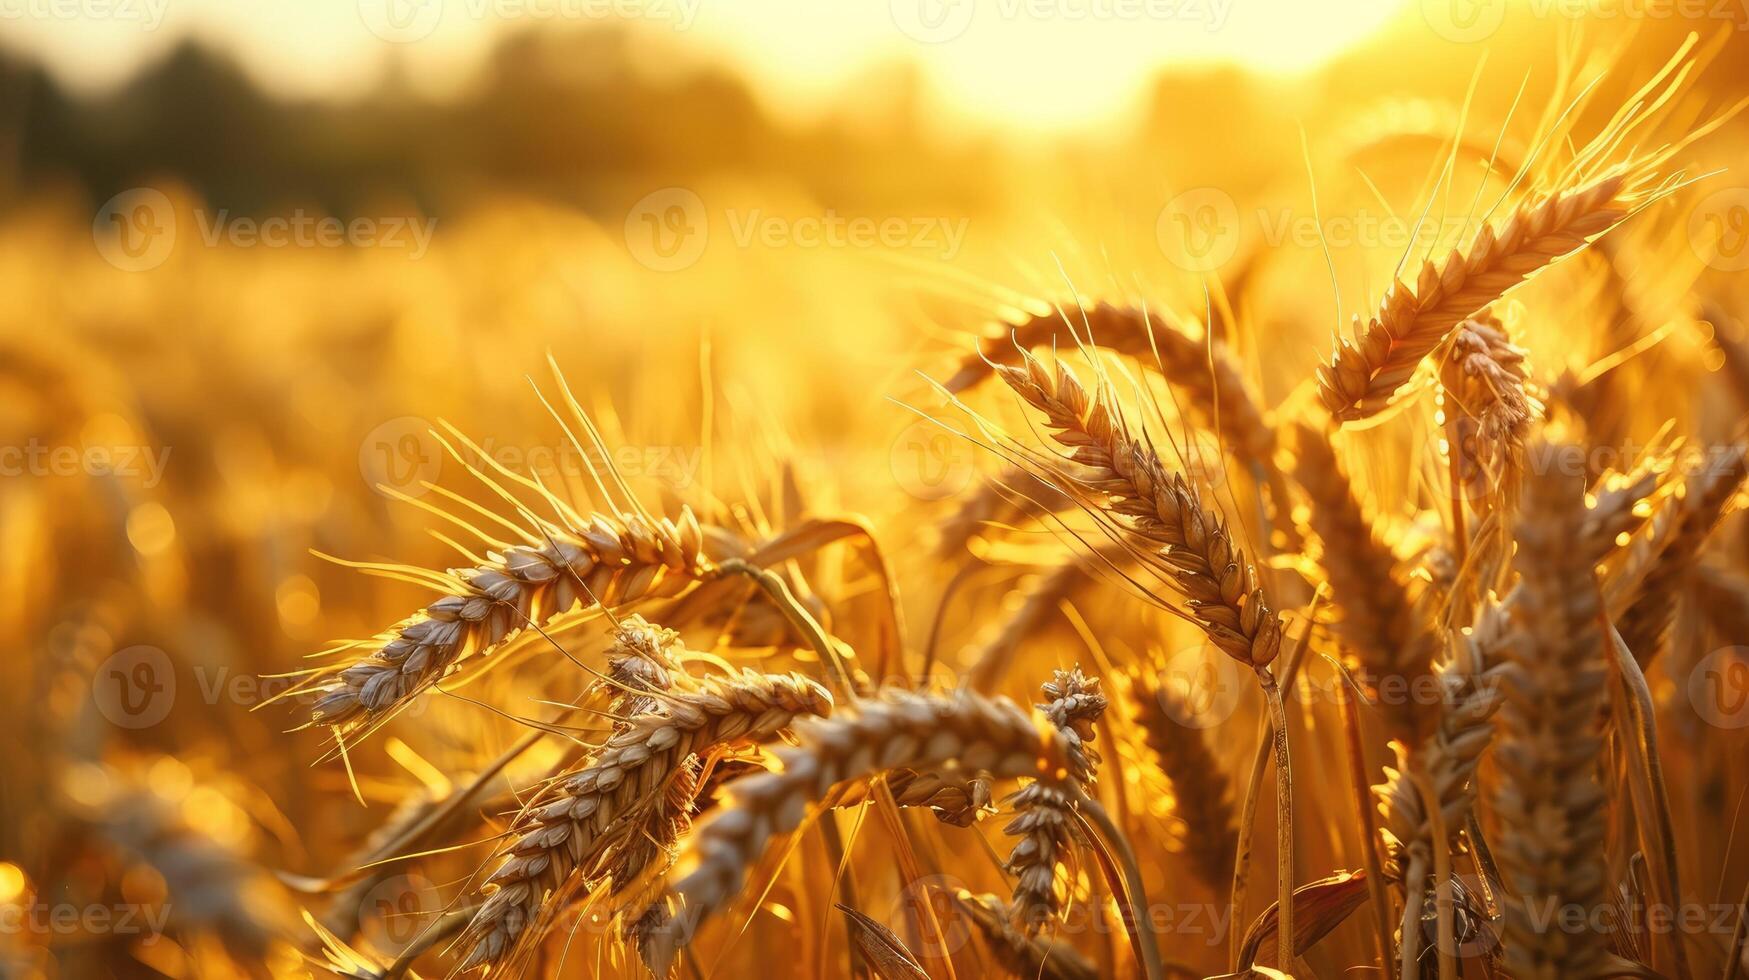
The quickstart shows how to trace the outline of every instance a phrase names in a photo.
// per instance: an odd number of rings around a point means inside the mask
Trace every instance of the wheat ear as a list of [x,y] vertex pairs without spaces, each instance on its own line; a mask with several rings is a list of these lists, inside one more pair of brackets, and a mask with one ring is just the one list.
[[309,723],[332,726],[344,733],[374,725],[440,681],[467,657],[485,657],[532,625],[539,627],[571,609],[673,596],[711,572],[711,565],[701,552],[703,535],[691,510],[683,509],[678,520],[596,514],[577,534],[550,531],[541,543],[513,546],[472,568],[452,569],[442,577],[447,593],[380,637],[373,652],[352,664],[315,678],[305,687],[317,695]]
[[1182,475],[1169,472],[1150,443],[1133,435],[1105,396],[1091,393],[1060,360],[1053,371],[1024,351],[1022,366],[998,366],[998,373],[1020,397],[1044,415],[1055,440],[1070,450],[1069,459],[1083,468],[1077,481],[1105,499],[1101,507],[1119,519],[1128,535],[1148,552],[1153,564],[1187,597],[1189,608],[1211,640],[1228,655],[1254,668],[1265,668],[1279,652],[1280,628],[1247,557],[1235,545],[1223,520],[1209,508]]
[[[898,769],[886,773],[884,778],[896,805],[902,808],[919,807],[930,809],[939,821],[962,828],[972,825],[980,815],[991,807],[993,796],[990,778],[986,774],[933,770]],[[839,808],[858,806],[875,798],[873,785],[867,781],[842,785],[821,802],[824,807]]]
[[[1282,517],[1291,500],[1273,457],[1277,446],[1276,434],[1257,396],[1230,350],[1223,343],[1209,341],[1205,332],[1197,337],[1138,307],[1100,303],[1084,310],[1085,323],[1075,319],[1075,313],[1033,317],[983,341],[977,354],[967,359],[944,387],[955,394],[983,379],[1013,348],[1036,349],[1067,333],[1091,346],[1124,353],[1156,368],[1170,385],[1173,403],[1206,431],[1215,434],[1267,490]],[[1279,521],[1279,527],[1293,547],[1298,545],[1291,522]]]
[[1237,845],[1237,832],[1229,777],[1223,771],[1200,731],[1186,727],[1177,720],[1193,715],[1181,697],[1164,684],[1150,691],[1137,690],[1135,701],[1135,720],[1162,771],[1173,787],[1174,812],[1185,823],[1191,867],[1203,882],[1218,892],[1230,884]]
[[1110,515],[1153,569],[1184,593],[1191,614],[1218,649],[1253,669],[1269,710],[1277,764],[1278,885],[1282,922],[1279,950],[1282,963],[1292,962],[1292,780],[1284,699],[1269,666],[1280,651],[1281,626],[1257,580],[1249,559],[1232,540],[1225,524],[1181,475],[1169,472],[1148,440],[1134,436],[1103,391],[1092,395],[1060,360],[1052,371],[1024,350],[1022,365],[997,368],[1002,378],[1021,398],[1043,414],[1055,440],[1070,450],[1069,458],[1082,469],[1059,477],[1091,490],[1093,512]]
[[[1438,640],[1429,610],[1413,591],[1412,576],[1378,535],[1325,434],[1303,424],[1296,426],[1294,476],[1310,500],[1308,523],[1321,542],[1320,564],[1330,585],[1330,600],[1339,615],[1333,629],[1358,660],[1362,682],[1374,693],[1388,682],[1410,691],[1429,671]],[[1424,714],[1416,711],[1410,697],[1381,698],[1394,732],[1416,733]]]
[[1510,611],[1511,638],[1505,643],[1497,760],[1501,776],[1492,803],[1507,831],[1497,855],[1508,892],[1505,929],[1506,964],[1510,974],[1523,980],[1596,977],[1608,970],[1611,958],[1602,936],[1572,933],[1560,910],[1581,909],[1587,922],[1610,898],[1603,856],[1606,794],[1597,777],[1602,751],[1601,721],[1608,693],[1600,594],[1592,565],[1574,544],[1584,520],[1582,469],[1556,465],[1527,473],[1514,563],[1520,579]]
[[726,804],[698,825],[685,847],[681,861],[692,865],[691,871],[670,886],[679,907],[671,922],[652,938],[648,956],[658,976],[665,976],[674,957],[704,921],[721,910],[739,893],[747,871],[773,837],[798,828],[811,805],[826,799],[838,784],[868,778],[893,769],[960,769],[1006,779],[1030,776],[1048,780],[1059,778],[1070,767],[1067,738],[1053,729],[1044,729],[1026,712],[1004,698],[988,699],[965,691],[948,697],[889,691],[858,703],[854,710],[829,719],[803,721],[796,726],[797,746],[775,751],[781,767],[776,771],[744,777],[729,788]]
[[1425,260],[1413,286],[1399,279],[1388,288],[1375,314],[1363,325],[1356,315],[1353,340],[1341,339],[1328,365],[1318,367],[1319,398],[1338,420],[1353,421],[1377,414],[1413,375],[1425,357],[1439,347],[1459,322],[1485,308],[1544,268],[1622,222],[1646,197],[1646,176],[1622,165],[1579,185],[1522,201],[1497,231],[1493,225],[1481,226],[1467,246],[1451,250],[1438,265]]
[[1090,744],[1095,736],[1095,725],[1109,704],[1096,678],[1088,678],[1076,667],[1069,671],[1055,670],[1052,680],[1041,687],[1048,701],[1038,706],[1066,740],[1070,764],[1065,782],[1035,780],[1014,794],[1009,801],[1018,815],[1003,829],[1010,836],[1019,838],[1003,868],[1016,878],[1011,916],[1024,931],[1033,932],[1045,925],[1061,908],[1055,885],[1058,869],[1077,842],[1073,809],[1076,798],[1093,782],[1099,757]]
[[1466,501],[1481,514],[1497,503],[1510,511],[1518,487],[1517,472],[1522,463],[1525,439],[1533,423],[1543,417],[1544,407],[1533,389],[1526,364],[1526,352],[1512,343],[1504,322],[1488,311],[1460,322],[1446,345],[1439,372],[1452,481],[1453,538],[1461,553],[1468,547],[1463,524],[1463,506]]
[[1661,649],[1665,635],[1675,615],[1677,602],[1693,572],[1703,546],[1742,484],[1749,469],[1749,461],[1743,446],[1733,446],[1709,461],[1708,465],[1688,479],[1683,498],[1668,505],[1676,509],[1661,550],[1640,581],[1637,595],[1616,622],[1620,634],[1642,669],[1650,665]]
[[531,925],[541,921],[552,897],[568,887],[575,874],[587,878],[610,873],[600,865],[602,842],[642,832],[641,815],[667,792],[669,779],[684,771],[695,754],[729,742],[767,742],[802,716],[829,713],[833,700],[823,687],[798,675],[764,675],[747,672],[726,679],[701,681],[697,690],[666,695],[662,710],[629,719],[585,768],[551,785],[523,811],[502,854],[503,860],[482,889],[488,896],[459,940],[468,951],[459,969],[496,965],[518,954]]
[[1100,303],[1086,308],[1031,317],[983,339],[976,354],[967,358],[943,387],[958,394],[989,376],[993,367],[1017,347],[1028,350],[1044,346],[1060,336],[1082,342],[1153,363],[1158,353],[1158,366],[1186,407],[1211,429],[1218,418],[1221,431],[1241,457],[1268,461],[1276,442],[1259,403],[1236,360],[1224,344],[1193,335],[1138,307]]

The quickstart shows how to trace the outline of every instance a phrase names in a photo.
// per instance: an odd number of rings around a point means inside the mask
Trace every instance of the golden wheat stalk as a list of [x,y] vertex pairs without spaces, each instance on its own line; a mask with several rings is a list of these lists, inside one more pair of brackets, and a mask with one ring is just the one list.
[[967,358],[943,386],[951,393],[961,393],[984,379],[1012,349],[1033,350],[1061,337],[1069,338],[1064,347],[1076,346],[1075,341],[1157,364],[1184,406],[1211,430],[1218,428],[1236,453],[1248,460],[1268,460],[1276,443],[1259,402],[1238,363],[1224,344],[1186,331],[1141,308],[1100,302],[1088,307],[1031,317],[981,341],[977,353]]
[[1424,260],[1413,285],[1398,279],[1387,290],[1377,311],[1364,324],[1356,314],[1352,339],[1340,338],[1329,364],[1318,367],[1319,396],[1327,410],[1340,421],[1356,421],[1379,413],[1456,326],[1551,264],[1613,228],[1654,195],[1647,166],[1639,162],[1613,167],[1582,182],[1525,198],[1499,227],[1484,223],[1467,245],[1450,251],[1438,265]]
[[1064,942],[1033,936],[1015,928],[1010,920],[1008,907],[996,895],[976,895],[962,891],[954,896],[956,905],[979,931],[997,962],[1014,977],[1033,980],[1096,980],[1098,973],[1096,967]]
[[833,718],[799,722],[796,728],[797,746],[775,751],[781,768],[734,782],[724,805],[697,826],[685,847],[681,861],[692,869],[670,886],[678,907],[671,922],[651,939],[649,958],[658,976],[665,976],[673,959],[704,921],[724,909],[739,892],[747,873],[772,838],[798,828],[811,805],[827,799],[838,784],[867,779],[893,769],[950,769],[989,773],[994,780],[1033,777],[1050,782],[1069,770],[1068,740],[1059,732],[1044,727],[1006,698],[988,699],[966,692],[947,697],[889,691]]
[[1670,503],[1672,517],[1664,533],[1657,536],[1659,551],[1639,580],[1637,594],[1617,619],[1617,628],[1642,669],[1648,667],[1662,648],[1664,637],[1675,615],[1677,603],[1693,573],[1705,543],[1749,474],[1749,458],[1741,445],[1728,447],[1709,458],[1707,465],[1688,479],[1682,499]]
[[1491,802],[1506,831],[1496,855],[1509,892],[1504,929],[1506,965],[1513,976],[1526,979],[1599,977],[1612,963],[1603,936],[1572,931],[1569,919],[1545,917],[1581,909],[1588,923],[1610,899],[1604,855],[1606,793],[1598,780],[1608,676],[1603,644],[1602,600],[1591,563],[1575,545],[1584,517],[1582,470],[1560,465],[1538,468],[1527,475],[1517,535],[1518,596],[1511,609],[1511,639],[1501,648],[1505,659],[1496,758],[1501,777]]
[[1291,766],[1283,696],[1269,665],[1280,652],[1282,628],[1245,553],[1234,541],[1219,514],[1206,506],[1197,490],[1180,474],[1169,472],[1144,433],[1134,435],[1102,386],[1090,393],[1060,359],[1053,370],[1023,350],[1021,366],[999,366],[998,373],[1022,399],[1044,415],[1055,441],[1068,448],[1075,471],[1060,471],[1057,463],[1042,461],[1062,485],[1081,488],[1089,512],[1106,517],[1123,538],[1135,546],[1136,556],[1183,594],[1191,616],[1218,649],[1252,669],[1268,706],[1277,765],[1278,886],[1283,922],[1279,952],[1284,962],[1291,960],[1293,835]]
[[[1416,590],[1414,579],[1377,532],[1374,521],[1366,514],[1326,434],[1300,423],[1296,427],[1294,476],[1310,502],[1307,521],[1321,543],[1319,562],[1330,585],[1330,601],[1338,613],[1333,629],[1358,661],[1361,682],[1375,695],[1387,687],[1411,692],[1428,673],[1439,642],[1431,612]],[[1417,711],[1412,698],[1395,695],[1379,699],[1395,732],[1412,734],[1425,727],[1425,713]]]
[[1148,690],[1137,689],[1135,700],[1135,722],[1173,789],[1174,812],[1186,826],[1187,852],[1193,871],[1207,886],[1218,891],[1230,884],[1238,842],[1230,781],[1199,730],[1185,727],[1179,720],[1193,715],[1187,703],[1165,684]]
[[[650,807],[667,797],[670,781],[684,772],[696,754],[731,742],[767,742],[804,715],[825,715],[833,703],[825,688],[799,675],[764,675],[746,672],[720,680],[700,681],[696,690],[667,694],[661,710],[629,719],[585,768],[552,784],[523,810],[501,855],[503,860],[481,889],[487,897],[459,940],[468,951],[459,969],[496,965],[516,956],[531,940],[529,930],[553,910],[550,905],[582,875],[585,885],[613,872],[601,859],[614,856],[604,845],[640,839]],[[624,867],[622,874],[642,870]]]
[[1107,707],[1108,699],[1098,690],[1100,682],[1077,669],[1055,671],[1052,679],[1041,687],[1048,701],[1038,706],[1066,740],[1070,765],[1063,785],[1038,780],[1022,788],[1009,799],[1017,815],[1003,830],[1010,836],[1019,838],[1003,868],[1016,877],[1011,915],[1024,932],[1035,932],[1046,924],[1062,909],[1055,885],[1059,868],[1078,842],[1072,810],[1076,799],[1093,782],[1099,757],[1090,744],[1095,736],[1095,725]]
[[1180,474],[1169,472],[1149,442],[1134,436],[1103,394],[1090,393],[1061,360],[1052,371],[1030,353],[1022,352],[1022,366],[998,366],[998,374],[1020,397],[1044,415],[1055,440],[1070,450],[1069,459],[1083,468],[1075,474],[1075,481],[1106,499],[1096,506],[1118,517],[1128,535],[1147,551],[1152,564],[1187,597],[1189,609],[1213,642],[1227,654],[1255,669],[1266,667],[1280,651],[1280,628],[1247,557],[1237,548],[1221,516],[1206,507],[1198,491]]
[[674,596],[713,571],[702,551],[703,536],[691,510],[683,508],[677,520],[597,514],[575,532],[550,529],[541,543],[513,546],[474,567],[451,569],[440,577],[445,594],[377,639],[370,653],[345,667],[323,672],[300,688],[316,695],[308,724],[329,726],[345,734],[374,726],[442,680],[466,658],[486,657],[530,627],[540,628],[567,611]]

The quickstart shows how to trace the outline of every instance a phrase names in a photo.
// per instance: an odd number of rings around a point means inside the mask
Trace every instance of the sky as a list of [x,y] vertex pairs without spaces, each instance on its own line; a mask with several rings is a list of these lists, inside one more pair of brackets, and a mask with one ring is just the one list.
[[0,42],[45,62],[66,84],[86,92],[116,85],[184,37],[196,36],[233,53],[258,81],[284,95],[341,99],[373,84],[395,60],[415,85],[437,95],[459,90],[498,36],[518,28],[632,21],[639,30],[668,34],[700,56],[737,68],[775,113],[804,118],[820,110],[873,67],[914,58],[949,113],[1020,129],[1090,129],[1129,110],[1151,76],[1170,63],[1225,61],[1268,72],[1293,73],[1315,67],[1370,34],[1411,0],[1348,0],[1333,6],[1294,0],[0,0]]

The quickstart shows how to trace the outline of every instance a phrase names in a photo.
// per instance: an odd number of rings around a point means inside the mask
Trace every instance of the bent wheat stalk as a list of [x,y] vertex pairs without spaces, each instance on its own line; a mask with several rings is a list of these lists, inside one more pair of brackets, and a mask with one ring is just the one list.
[[1147,438],[1132,433],[1104,386],[1090,393],[1060,359],[1052,370],[1023,350],[1021,366],[1000,366],[997,373],[1025,401],[1043,414],[1055,440],[1070,450],[1068,458],[1082,468],[1072,473],[1054,473],[1058,484],[1083,487],[1090,512],[1108,515],[1122,536],[1135,545],[1138,557],[1185,596],[1190,614],[1217,648],[1254,671],[1270,712],[1275,739],[1279,851],[1278,884],[1283,915],[1282,962],[1291,962],[1292,868],[1291,770],[1283,697],[1269,666],[1280,651],[1281,627],[1247,557],[1233,541],[1225,523],[1182,475],[1169,472]]
[[966,692],[947,697],[889,691],[857,703],[855,712],[796,725],[796,747],[776,750],[780,769],[743,778],[730,786],[726,803],[695,828],[681,857],[692,869],[670,887],[678,907],[669,923],[651,938],[649,961],[659,976],[665,976],[674,958],[705,920],[723,910],[739,892],[748,870],[773,837],[797,829],[811,805],[827,799],[835,787],[849,781],[868,779],[895,768],[987,771],[995,779],[1033,777],[1052,782],[1070,767],[1068,742],[1060,732],[1045,728],[1007,699],[988,699]]
[[825,715],[832,707],[831,696],[816,683],[798,675],[761,675],[748,672],[728,679],[701,681],[697,690],[667,695],[662,710],[629,719],[585,768],[553,784],[525,808],[502,855],[504,860],[483,885],[486,900],[462,934],[460,943],[469,950],[459,969],[492,966],[519,956],[535,934],[530,932],[578,873],[586,878],[612,873],[603,863],[604,843],[642,833],[641,815],[664,797],[670,780],[682,773],[696,754],[726,742],[766,742],[804,715]]
[[1341,338],[1328,364],[1318,367],[1319,398],[1334,417],[1344,422],[1361,420],[1380,412],[1457,325],[1559,259],[1585,246],[1594,238],[1615,227],[1658,192],[1650,187],[1649,160],[1611,167],[1589,179],[1522,200],[1500,226],[1483,225],[1466,246],[1451,250],[1438,265],[1424,260],[1413,285],[1398,279],[1388,288],[1377,311],[1363,325],[1358,314],[1354,318],[1353,339]]
[[1070,765],[1062,786],[1041,780],[1028,784],[1010,798],[1017,815],[1003,830],[1010,836],[1019,838],[1003,868],[1016,877],[1011,915],[1024,932],[1035,932],[1056,915],[1061,907],[1055,888],[1056,870],[1076,844],[1073,808],[1075,801],[1094,780],[1099,757],[1089,744],[1095,737],[1095,726],[1107,707],[1107,697],[1098,691],[1098,678],[1088,678],[1078,669],[1059,671],[1041,688],[1049,701],[1038,706],[1066,740]]
[[701,528],[689,508],[676,520],[597,514],[575,533],[551,527],[539,542],[513,546],[475,567],[454,569],[438,577],[447,593],[375,640],[371,653],[347,666],[318,674],[296,690],[315,694],[308,724],[330,726],[344,736],[372,728],[442,680],[466,658],[488,656],[530,626],[541,627],[568,610],[674,596],[712,572],[711,563],[703,556]]

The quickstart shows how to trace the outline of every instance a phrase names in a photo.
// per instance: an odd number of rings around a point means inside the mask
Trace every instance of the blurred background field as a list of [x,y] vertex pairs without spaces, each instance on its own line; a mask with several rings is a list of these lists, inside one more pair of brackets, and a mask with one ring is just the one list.
[[[1079,299],[1138,299],[1185,319],[1221,321],[1268,406],[1296,398],[1346,316],[1371,307],[1406,247],[1454,244],[1457,229],[1415,235],[1415,217],[1455,135],[1522,156],[1565,72],[1585,63],[1616,64],[1595,103],[1599,121],[1690,33],[1728,36],[1690,114],[1749,95],[1749,18],[1739,6],[1386,3],[1348,7],[1248,2],[1136,18],[1122,5],[977,5],[971,22],[917,20],[905,0],[836,15],[780,3],[726,12],[703,0],[684,30],[666,15],[518,18],[450,3],[428,36],[370,4],[331,3],[292,13],[168,0],[158,25],[143,1],[65,16],[21,2],[0,21],[0,447],[0,738],[0,902],[169,908],[162,940],[114,929],[74,940],[46,927],[0,933],[0,976],[301,975],[299,907],[321,907],[271,874],[327,875],[412,786],[477,767],[518,737],[516,724],[459,699],[437,698],[353,754],[362,808],[313,731],[286,736],[295,712],[261,702],[334,637],[365,637],[413,609],[419,592],[320,557],[441,567],[456,560],[417,505],[428,480],[492,505],[429,430],[445,419],[514,468],[562,454],[561,436],[529,386],[551,356],[624,454],[617,462],[650,501],[684,501],[770,528],[805,513],[859,512],[879,527],[896,566],[912,639],[928,630],[949,572],[931,552],[932,531],[998,462],[926,426],[905,406],[941,407],[922,375],[946,378],[995,322]],[[1569,264],[1616,263],[1638,308],[1599,314],[1619,331],[1544,331],[1526,342],[1552,375],[1668,328],[1632,390],[1720,438],[1744,410],[1681,380],[1749,370],[1738,253],[1749,235],[1748,130],[1740,118],[1684,156],[1691,174],[1723,171],[1634,220],[1612,247]],[[1517,295],[1525,310],[1612,302],[1564,267]],[[1696,889],[1741,881],[1749,855],[1704,841]],[[449,879],[393,885],[424,913],[451,899],[481,847]],[[1003,553],[970,588],[1001,597],[1027,572],[1025,553]],[[980,626],[948,615],[940,648],[949,664]],[[1692,249],[1645,264],[1635,250],[1676,238]],[[848,554],[833,573],[867,590],[865,567]],[[1452,193],[1459,214],[1478,181],[1472,168]],[[378,946],[394,947],[394,916],[376,922]],[[544,680],[522,676],[514,696],[532,700]],[[1026,672],[1007,691],[1030,699],[1035,678]],[[998,415],[1006,402],[987,391],[971,398]],[[1249,735],[1229,746],[1234,766],[1250,755]]]

